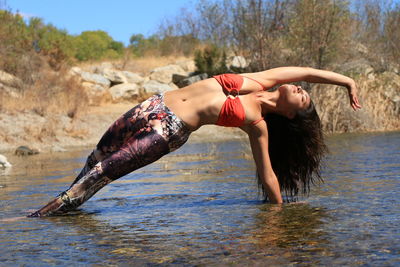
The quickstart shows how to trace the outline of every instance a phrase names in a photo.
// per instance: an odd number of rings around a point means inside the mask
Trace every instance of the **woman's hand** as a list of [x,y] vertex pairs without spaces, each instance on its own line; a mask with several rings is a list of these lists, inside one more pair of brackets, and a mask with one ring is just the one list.
[[350,103],[351,107],[356,111],[357,109],[361,109],[361,106],[359,102],[358,97],[357,95],[358,91],[356,84],[353,80],[352,83],[348,86],[347,86]]

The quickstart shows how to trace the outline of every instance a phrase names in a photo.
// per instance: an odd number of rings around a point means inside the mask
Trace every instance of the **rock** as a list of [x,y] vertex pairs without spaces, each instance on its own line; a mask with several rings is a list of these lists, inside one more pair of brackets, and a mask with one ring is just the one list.
[[178,65],[168,65],[166,66],[157,68],[150,72],[150,79],[153,80],[157,81],[161,83],[167,84],[171,82],[172,82],[172,76],[173,74],[177,74],[186,75],[187,73]]
[[142,81],[143,84],[149,81],[150,81],[150,77],[149,76],[145,76],[143,79],[143,83]]
[[125,76],[122,71],[120,71],[112,69],[106,69],[106,68],[102,70],[100,74],[105,78],[111,81],[111,85],[114,85],[123,83],[127,83],[127,80]]
[[202,73],[202,74],[195,75],[184,79],[180,81],[177,85],[180,88],[184,87],[199,81],[208,78],[208,75],[206,73]]
[[24,156],[37,154],[40,152],[36,149],[32,149],[26,146],[22,146],[18,147],[15,151],[15,155],[22,156]]
[[179,74],[173,74],[172,77],[172,82],[177,85],[183,80],[187,78],[188,78],[188,76]]
[[196,71],[196,67],[195,62],[194,60],[185,60],[183,61],[178,61],[176,64],[180,66],[184,71],[189,72],[194,72]]
[[128,84],[129,83],[133,83],[138,84],[143,83],[145,79],[141,76],[135,73],[134,73],[127,71],[122,71],[122,72],[126,78]]
[[90,93],[88,94],[100,94],[105,93],[108,88],[102,85],[89,82],[82,82],[82,86]]
[[357,43],[355,46],[355,50],[362,55],[367,55],[369,53],[368,48],[364,45],[360,43]]
[[58,146],[59,145],[54,145],[51,149],[52,152],[63,152],[68,151],[62,147]]
[[385,97],[389,99],[395,106],[396,113],[400,113],[400,75],[395,74],[397,73],[387,71],[381,74],[380,78],[383,82],[387,82],[382,93]]
[[8,86],[0,83],[0,91],[4,92],[10,96],[10,97],[17,98],[21,97],[21,94],[19,89]]
[[13,87],[20,88],[23,84],[22,80],[15,76],[6,72],[0,70],[0,83],[1,83],[8,86]]
[[81,75],[82,71],[82,69],[78,67],[72,67],[69,72],[70,74],[75,75]]
[[12,165],[10,164],[5,156],[0,154],[0,169],[5,169],[11,167]]
[[144,84],[142,88],[143,88],[144,92],[148,93],[149,94],[157,94],[172,90],[172,89],[169,85],[155,81],[156,80],[150,80]]
[[381,78],[385,79],[383,80],[386,81],[387,81],[393,84],[399,89],[400,89],[400,75],[397,74],[393,72],[387,71],[383,73],[381,74]]
[[136,98],[138,97],[140,93],[139,89],[140,89],[138,85],[133,83],[126,83],[124,84],[120,84],[113,86],[109,89],[109,91],[112,97],[112,100],[115,101],[122,99],[126,99],[127,100],[131,99]]
[[243,56],[234,56],[230,59],[229,68],[234,68],[238,69],[245,68],[249,65],[248,64],[246,60]]
[[362,74],[367,75],[367,76],[372,74],[374,73],[374,69],[373,68],[369,66],[365,66],[365,68],[363,70]]
[[109,102],[111,99],[111,97],[109,93],[108,88],[100,84],[96,84],[89,82],[84,82],[83,81],[82,86],[84,88],[89,99],[89,105],[97,105],[101,103]]
[[389,72],[395,73],[396,74],[400,74],[399,67],[397,64],[389,63],[387,68]]
[[363,59],[357,59],[337,66],[340,71],[344,73],[353,73],[365,75],[367,76],[368,75],[374,73],[374,70],[367,60]]
[[82,71],[81,74],[80,74],[83,81],[90,82],[92,83],[101,85],[105,87],[110,87],[111,83],[110,80],[107,79],[101,75],[97,74],[90,73],[88,72]]
[[173,90],[179,89],[179,87],[175,84],[171,82],[171,83],[168,84],[171,88]]

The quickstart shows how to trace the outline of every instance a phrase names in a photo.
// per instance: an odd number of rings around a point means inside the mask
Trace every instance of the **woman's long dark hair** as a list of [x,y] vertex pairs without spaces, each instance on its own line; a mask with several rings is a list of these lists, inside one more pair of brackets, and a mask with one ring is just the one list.
[[[309,108],[303,111],[299,111],[293,119],[289,119],[283,116],[276,114],[268,114],[264,117],[268,127],[269,141],[269,153],[272,167],[279,181],[281,191],[285,192],[289,202],[301,191],[304,195],[308,193],[311,185],[318,181],[322,181],[320,174],[321,159],[327,150],[324,140],[322,131],[321,122],[312,101]],[[258,184],[267,200],[266,192],[258,175]]]

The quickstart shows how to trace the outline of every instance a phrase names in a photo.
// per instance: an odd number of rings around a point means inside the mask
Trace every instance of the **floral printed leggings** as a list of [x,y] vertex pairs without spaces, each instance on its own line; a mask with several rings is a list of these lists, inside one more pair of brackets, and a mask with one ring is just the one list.
[[113,181],[135,170],[151,163],[157,160],[168,153],[174,151],[186,142],[191,132],[184,123],[171,111],[165,105],[163,101],[163,95],[156,95],[133,108],[122,116],[110,126],[101,139],[96,148],[88,157],[85,166],[67,191],[63,192],[55,199],[39,210],[29,215],[29,217],[39,217],[72,210],[79,206],[87,200],[103,187]]

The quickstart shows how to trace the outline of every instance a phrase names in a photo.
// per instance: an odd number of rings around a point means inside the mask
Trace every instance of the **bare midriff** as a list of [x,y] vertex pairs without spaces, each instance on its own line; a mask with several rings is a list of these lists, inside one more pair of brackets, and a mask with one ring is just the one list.
[[[167,107],[171,109],[179,118],[183,120],[192,131],[196,130],[203,125],[216,123],[221,109],[227,97],[223,91],[220,84],[213,78],[211,78],[193,84],[183,88],[171,91],[165,93],[164,97],[164,101]],[[256,97],[252,92],[256,93],[259,89],[255,84],[254,89],[251,87],[247,88],[244,85],[240,97],[247,114],[252,114],[260,110],[259,104],[255,102]]]

